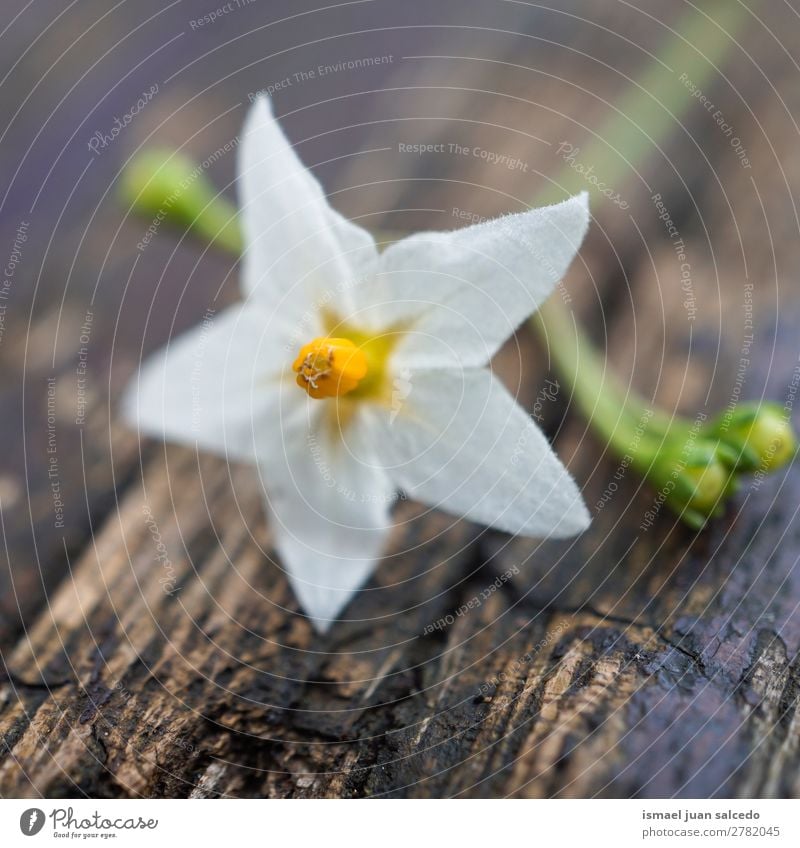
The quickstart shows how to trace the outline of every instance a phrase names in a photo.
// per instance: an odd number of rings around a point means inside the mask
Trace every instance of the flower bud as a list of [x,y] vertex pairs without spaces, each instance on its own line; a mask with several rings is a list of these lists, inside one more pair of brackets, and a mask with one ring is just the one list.
[[726,445],[736,453],[735,470],[753,472],[757,471],[770,472],[779,469],[791,461],[797,450],[797,441],[790,421],[782,408],[777,403],[743,403],[731,414],[727,414],[718,420],[712,429]]
[[152,218],[155,225],[163,221],[191,231],[205,239],[237,254],[241,252],[242,242],[238,224],[236,207],[216,191],[206,177],[204,168],[182,153],[163,149],[148,149],[135,155],[124,169],[121,181],[121,194],[125,203],[139,213]]
[[690,441],[676,440],[662,448],[650,474],[651,481],[659,486],[665,497],[667,504],[688,524],[696,529],[701,528],[709,517],[721,514],[726,498],[736,489],[736,480],[726,458],[726,450],[717,440],[696,436]]
[[686,506],[705,515],[712,515],[719,507],[731,488],[731,472],[724,463],[717,459],[713,459],[708,465],[686,467],[682,473],[690,488],[690,493],[686,499]]

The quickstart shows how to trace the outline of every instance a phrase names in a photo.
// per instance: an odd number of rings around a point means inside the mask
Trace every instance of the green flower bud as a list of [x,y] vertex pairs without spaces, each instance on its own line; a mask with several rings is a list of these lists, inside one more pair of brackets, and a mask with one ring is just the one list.
[[722,416],[713,426],[712,431],[737,455],[733,467],[738,471],[753,472],[757,471],[770,472],[779,469],[791,461],[797,451],[797,440],[791,424],[782,407],[774,402],[741,404],[733,413]]
[[682,473],[682,478],[688,485],[688,494],[685,505],[690,509],[706,515],[712,515],[720,507],[723,500],[730,493],[732,477],[730,470],[722,461],[716,459],[704,466],[695,466],[685,468]]
[[736,488],[736,480],[728,463],[728,449],[716,440],[696,435],[687,439],[681,438],[666,442],[659,451],[648,476],[650,480],[664,495],[666,503],[688,524],[696,529],[702,527],[708,518],[722,513],[726,499]]
[[207,241],[218,245],[238,255],[242,249],[242,240],[238,224],[236,207],[216,191],[208,180],[203,167],[182,153],[163,149],[148,149],[134,156],[122,173],[120,189],[124,203],[139,213],[152,218],[155,224],[165,221],[182,229],[190,230]]

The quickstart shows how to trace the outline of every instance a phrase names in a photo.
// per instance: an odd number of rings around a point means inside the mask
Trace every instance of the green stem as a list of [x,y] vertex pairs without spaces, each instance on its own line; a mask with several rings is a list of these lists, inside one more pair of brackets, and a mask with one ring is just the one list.
[[567,384],[580,411],[615,451],[625,453],[635,439],[640,422],[648,420],[646,405],[639,399],[631,398],[614,375],[608,373],[604,362],[596,353],[572,315],[557,299],[553,297],[532,319],[533,324],[541,335],[553,359],[558,374]]
[[[632,81],[613,109],[613,113],[580,154],[580,161],[589,163],[606,186],[623,186],[632,171],[636,171],[660,144],[680,126],[695,99],[679,77],[679,71],[701,91],[713,82],[717,67],[734,44],[749,15],[748,8],[733,0],[714,3],[710,13],[691,7],[678,22],[673,35],[667,39],[660,56],[646,68],[641,82]],[[593,204],[607,202],[606,198],[574,168],[565,165],[557,179],[537,194],[533,206],[546,205],[583,190],[590,190]],[[557,322],[563,330],[567,323],[568,309],[552,297],[547,306],[545,321],[535,320],[533,325],[551,347],[555,358],[568,362],[568,356],[557,353],[554,347],[562,345],[559,333],[547,332],[547,327]],[[589,368],[592,361],[600,359],[586,338],[581,335],[582,367]],[[575,378],[577,392],[588,389],[588,401],[597,388]],[[670,427],[670,417],[653,414],[662,427]],[[613,387],[608,389],[613,395],[619,388]],[[628,403],[642,404],[637,400]]]
[[174,225],[179,225],[210,244],[238,256],[244,248],[237,208],[214,188],[206,176],[204,166],[197,164],[182,152],[165,149],[153,148],[138,153],[125,167],[120,186],[120,194],[123,201],[138,213],[152,216],[152,226],[157,227],[163,219]]
[[[629,181],[629,175],[636,172],[682,124],[696,99],[680,77],[692,82],[700,91],[708,90],[720,73],[719,66],[726,58],[751,15],[749,8],[736,0],[718,0],[689,6],[665,41],[661,53],[645,67],[639,80],[629,79],[627,88],[610,108],[613,112],[598,131],[592,131],[589,141],[579,152],[580,161],[592,165],[595,173],[603,183],[616,189]],[[581,174],[566,164],[550,185],[537,193],[534,206],[555,202],[584,190],[590,191],[592,204],[608,201],[604,195]],[[752,0],[751,6],[755,8],[760,0]]]
[[[552,356],[560,376],[570,386],[574,400],[591,425],[618,456],[628,457],[635,468],[658,487],[677,476],[681,494],[668,501],[691,526],[699,526],[704,516],[715,512],[717,500],[706,493],[699,499],[697,468],[728,468],[731,480],[716,472],[720,498],[733,488],[732,474],[742,455],[721,442],[713,429],[698,436],[696,423],[658,411],[607,371],[605,361],[578,326],[569,309],[554,296],[531,322]],[[644,162],[681,125],[694,99],[683,80],[690,80],[699,91],[709,87],[750,14],[746,6],[727,0],[704,9],[692,8],[683,15],[660,55],[647,67],[639,83],[632,81],[615,106],[609,119],[591,138],[584,150],[570,149],[575,161],[588,164],[606,186],[622,187]],[[551,203],[582,190],[589,190],[594,204],[608,201],[579,170],[567,163],[557,177],[535,197],[533,207]],[[688,455],[695,464],[693,474],[683,474]]]

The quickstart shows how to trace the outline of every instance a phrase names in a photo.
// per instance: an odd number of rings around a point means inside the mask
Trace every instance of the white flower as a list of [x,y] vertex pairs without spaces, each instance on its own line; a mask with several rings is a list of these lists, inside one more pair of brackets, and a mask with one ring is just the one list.
[[589,224],[586,193],[559,204],[453,231],[416,234],[379,252],[368,232],[340,216],[327,202],[319,183],[302,165],[262,98],[252,106],[242,135],[238,181],[246,249],[242,261],[243,300],[171,343],[147,362],[128,390],[124,408],[129,419],[147,433],[258,464],[274,541],[297,597],[319,631],[324,631],[373,570],[384,548],[397,489],[430,506],[516,534],[565,538],[586,528],[590,519],[577,488],[536,425],[486,367],[502,343],[546,299],[573,259]]

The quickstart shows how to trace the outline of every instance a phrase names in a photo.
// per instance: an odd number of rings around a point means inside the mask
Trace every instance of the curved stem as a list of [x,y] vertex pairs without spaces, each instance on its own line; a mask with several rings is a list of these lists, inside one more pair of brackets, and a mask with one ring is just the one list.
[[[718,65],[736,41],[751,13],[745,5],[731,0],[721,0],[702,9],[691,6],[681,18],[656,59],[645,69],[640,82],[633,81],[614,107],[608,120],[591,138],[584,151],[571,149],[600,176],[606,186],[624,186],[631,171],[639,168],[647,157],[679,126],[695,99],[684,81],[689,80],[698,91],[712,84]],[[692,426],[684,419],[676,418],[651,408],[644,399],[622,387],[614,376],[608,373],[599,355],[575,323],[566,307],[553,296],[531,323],[550,350],[565,378],[574,385],[576,399],[592,424],[611,442],[616,438],[609,426],[616,404],[622,416],[638,420],[649,415],[651,431],[666,434]],[[569,163],[564,165],[556,179],[536,196],[533,206],[541,206],[582,190],[589,190],[595,203],[607,202],[601,192]]]

